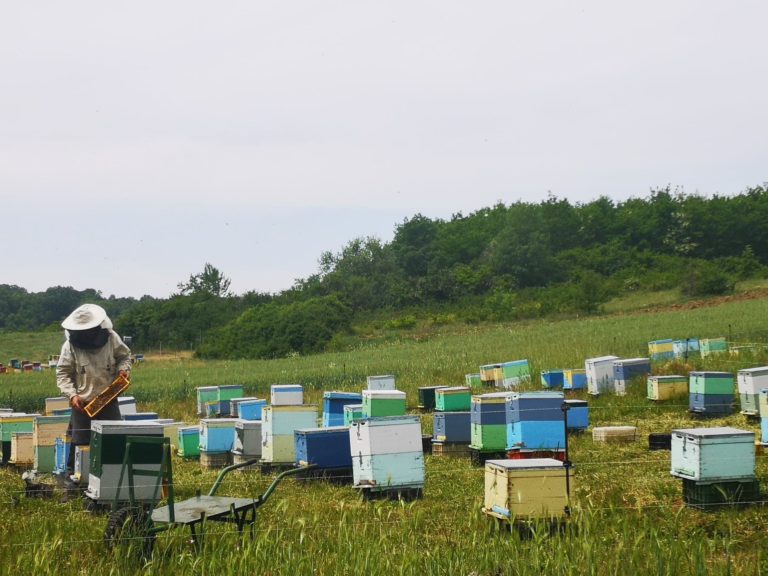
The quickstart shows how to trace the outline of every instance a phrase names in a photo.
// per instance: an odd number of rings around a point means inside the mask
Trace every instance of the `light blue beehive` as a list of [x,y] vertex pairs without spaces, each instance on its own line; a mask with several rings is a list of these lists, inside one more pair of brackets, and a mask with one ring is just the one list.
[[755,436],[754,432],[728,427],[713,427],[711,428],[677,429],[672,431],[671,462],[671,474],[681,478],[703,482],[731,481],[755,478]]

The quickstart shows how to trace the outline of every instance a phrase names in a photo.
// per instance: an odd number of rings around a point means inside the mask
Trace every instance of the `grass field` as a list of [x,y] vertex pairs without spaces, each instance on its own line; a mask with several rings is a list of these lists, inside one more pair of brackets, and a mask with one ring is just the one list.
[[[262,510],[254,539],[240,543],[229,528],[214,525],[202,554],[196,554],[181,530],[159,536],[152,562],[142,566],[128,557],[107,554],[101,540],[107,517],[86,513],[78,499],[67,503],[24,499],[23,484],[15,471],[0,469],[0,501],[5,512],[0,518],[0,571],[5,573],[68,574],[588,574],[757,574],[768,570],[768,516],[762,506],[704,513],[683,506],[680,482],[669,475],[669,452],[648,452],[647,433],[702,424],[687,417],[685,400],[651,404],[638,384],[625,398],[605,396],[590,400],[592,425],[629,424],[640,427],[640,441],[623,447],[594,444],[589,434],[572,437],[571,457],[576,467],[572,519],[565,533],[552,538],[542,532],[525,541],[516,534],[498,533],[481,513],[484,474],[466,461],[427,457],[427,480],[424,498],[411,503],[363,501],[352,488],[311,480],[287,480]],[[582,366],[585,357],[614,353],[621,356],[647,355],[646,341],[664,337],[726,337],[735,342],[768,342],[768,299],[734,301],[719,306],[558,321],[475,327],[445,326],[433,332],[414,332],[386,342],[362,344],[346,352],[268,361],[201,362],[184,355],[153,358],[135,368],[132,392],[142,409],[159,411],[162,416],[193,421],[195,386],[240,383],[248,394],[266,397],[270,383],[304,383],[309,401],[319,403],[323,390],[361,390],[366,375],[392,373],[414,408],[418,385],[462,383],[464,375],[483,363],[528,358],[534,370]],[[49,372],[0,376],[0,404],[23,410],[41,410],[43,397],[57,395],[53,375]],[[56,353],[61,341],[48,334],[23,341],[11,335],[0,335],[0,362],[12,356]],[[174,460],[177,495],[183,498],[210,487],[216,475],[188,462]],[[271,480],[254,472],[230,475],[221,493],[256,496]],[[755,356],[721,357],[689,365],[731,371],[768,362],[764,353]],[[738,414],[703,425],[728,424],[757,431],[758,427]],[[768,461],[759,454],[758,477],[768,491]],[[431,432],[431,416],[422,418],[424,433]],[[670,373],[686,368],[679,365],[655,368]]]

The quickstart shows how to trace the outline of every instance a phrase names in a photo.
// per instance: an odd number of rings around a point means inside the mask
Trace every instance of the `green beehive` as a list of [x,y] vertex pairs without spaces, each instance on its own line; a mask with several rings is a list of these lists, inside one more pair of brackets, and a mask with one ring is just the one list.
[[700,339],[700,348],[701,356],[704,357],[714,354],[727,352],[728,348],[726,338],[722,337],[721,338],[709,339]]
[[689,394],[705,394],[728,395],[733,395],[735,386],[734,376],[730,373],[720,372],[709,372],[702,371],[698,372],[691,372],[689,378]]
[[481,425],[473,423],[471,426],[471,440],[470,447],[483,451],[501,451],[506,450],[507,442],[507,424],[487,425]]
[[358,404],[352,405],[349,404],[344,406],[344,425],[347,426],[351,425],[355,421],[363,418],[362,404]]
[[218,402],[219,389],[218,386],[205,386],[196,388],[197,402],[197,411],[198,415],[203,417],[207,416],[207,404],[213,402]]
[[406,412],[406,396],[405,392],[394,390],[363,390],[362,395],[363,400],[362,409],[363,418],[379,417],[384,416],[403,416]]
[[178,455],[184,458],[188,458],[192,459],[200,457],[199,443],[200,431],[199,425],[193,426],[182,426],[178,428]]
[[418,388],[418,394],[419,402],[418,407],[427,410],[433,410],[436,406],[436,391],[439,389],[448,388],[445,386],[426,386]]
[[482,387],[482,381],[480,373],[475,373],[471,374],[465,374],[465,383],[467,387],[473,388],[477,388]]
[[447,387],[435,390],[435,408],[439,411],[469,411],[471,403],[471,392],[469,387]]

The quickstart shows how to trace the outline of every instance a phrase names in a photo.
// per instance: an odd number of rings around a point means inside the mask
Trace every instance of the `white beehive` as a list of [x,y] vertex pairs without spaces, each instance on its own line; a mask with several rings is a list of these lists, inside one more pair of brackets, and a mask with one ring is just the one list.
[[585,362],[585,368],[587,379],[587,383],[588,393],[594,395],[613,390],[614,386],[614,377],[613,362],[620,358],[616,356],[603,356],[587,359]]

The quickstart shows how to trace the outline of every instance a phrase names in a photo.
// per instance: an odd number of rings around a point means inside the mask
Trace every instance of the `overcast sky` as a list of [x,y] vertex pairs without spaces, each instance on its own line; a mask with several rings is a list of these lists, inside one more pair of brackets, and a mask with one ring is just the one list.
[[234,291],[279,291],[317,270],[317,259],[324,250],[337,251],[353,237],[371,235],[390,241],[396,224],[418,212],[437,218],[517,199],[539,201],[550,193],[578,202],[604,195],[620,200],[669,184],[703,194],[733,194],[768,180],[768,51],[764,46],[768,4],[762,1],[482,1],[249,1],[204,2],[185,0],[114,2],[76,0],[65,2],[4,2],[0,13],[0,281],[38,291],[57,284],[121,296],[166,295],[209,261],[231,278]]

